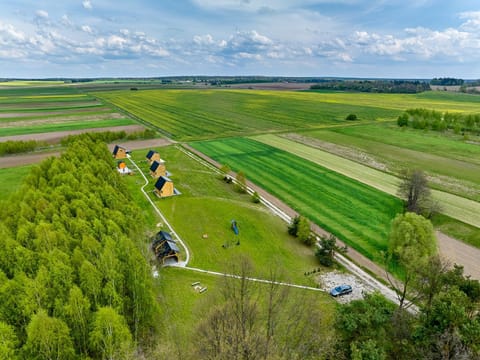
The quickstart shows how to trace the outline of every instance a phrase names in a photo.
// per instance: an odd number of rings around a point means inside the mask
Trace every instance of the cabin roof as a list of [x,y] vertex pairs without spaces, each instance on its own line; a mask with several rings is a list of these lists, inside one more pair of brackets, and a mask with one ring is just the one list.
[[154,156],[153,155],[157,153],[157,152],[153,150],[149,150],[149,151],[146,156],[146,158],[150,159]]
[[165,184],[165,183],[170,182],[172,182],[169,178],[165,176],[160,176],[162,177],[159,177],[155,184],[155,188],[159,190],[161,190]]
[[155,240],[162,240],[173,241],[173,237],[172,239],[171,234],[167,232],[162,230],[163,231],[159,231],[155,236]]
[[175,242],[171,241],[166,241],[164,245],[164,246],[177,253],[181,252],[180,251],[180,250]]
[[150,167],[151,172],[152,171],[155,172],[160,165],[164,163],[163,161],[158,162],[160,161],[154,160]]

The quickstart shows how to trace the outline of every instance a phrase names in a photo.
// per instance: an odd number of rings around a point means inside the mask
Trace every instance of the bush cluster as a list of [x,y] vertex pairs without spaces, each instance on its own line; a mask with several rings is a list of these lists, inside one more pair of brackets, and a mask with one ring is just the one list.
[[445,131],[449,130],[453,131],[457,134],[471,133],[475,135],[480,135],[480,114],[470,114],[466,115],[457,113],[442,112],[420,108],[409,109],[397,118],[397,125],[401,127],[411,127],[415,129],[427,129],[437,131]]

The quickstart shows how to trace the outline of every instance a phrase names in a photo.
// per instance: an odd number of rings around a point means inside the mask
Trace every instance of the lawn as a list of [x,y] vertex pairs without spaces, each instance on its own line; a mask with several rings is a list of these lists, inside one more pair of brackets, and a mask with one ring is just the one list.
[[240,138],[233,138],[213,141],[195,142],[190,145],[221,163],[230,165],[235,171],[246,172],[247,178],[281,199],[320,226],[333,233],[369,258],[381,262],[381,251],[386,251],[390,223],[394,216],[402,211],[401,200],[307,160],[287,152],[250,139]]
[[[287,234],[287,224],[260,204],[254,204],[248,195],[238,193],[229,185],[218,179],[216,174],[174,147],[157,149],[166,163],[167,169],[171,174],[171,178],[181,195],[163,199],[153,197],[153,179],[147,189],[160,209],[189,248],[191,255],[189,266],[216,271],[223,271],[229,263],[242,256],[248,256],[257,270],[256,276],[264,278],[269,276],[270,270],[283,269],[283,279],[306,285],[315,285],[304,273],[319,266],[312,249],[306,247]],[[145,212],[147,202],[141,198],[139,188],[143,180],[138,175],[125,178],[131,191],[135,193],[134,197]],[[144,151],[134,151],[133,157],[146,173],[148,168],[145,158],[148,148]],[[234,218],[236,220],[240,231],[237,237],[231,229],[231,222]],[[158,231],[155,226],[159,220],[151,219],[152,231]],[[207,238],[202,237],[206,234]]]
[[[325,167],[380,190],[388,194],[395,196],[401,181],[399,178],[389,174],[324,151],[274,135],[263,135],[254,138],[257,140],[274,147],[291,153],[314,162]],[[474,226],[480,227],[480,203],[448,193],[436,190],[432,190],[432,197],[440,203],[443,213],[453,218]]]
[[[223,302],[221,291],[223,278],[176,268],[165,268],[160,271],[159,277],[155,282],[158,289],[158,298],[164,312],[162,318],[162,329],[163,337],[156,351],[165,354],[169,354],[171,358],[190,358],[193,342],[198,340],[198,326],[204,321],[211,310]],[[318,323],[317,333],[323,333],[327,336],[331,336],[332,332],[336,303],[325,293],[290,288],[286,302],[282,309],[282,311],[292,306],[292,302],[302,300],[304,305],[313,303],[316,308],[320,308],[324,315],[322,323]],[[258,292],[259,304],[262,309],[267,298],[267,286],[262,284],[252,284],[253,288]],[[195,291],[191,284],[195,282],[200,282],[201,286],[207,287],[207,291],[201,294]],[[264,316],[261,312],[258,316]]]

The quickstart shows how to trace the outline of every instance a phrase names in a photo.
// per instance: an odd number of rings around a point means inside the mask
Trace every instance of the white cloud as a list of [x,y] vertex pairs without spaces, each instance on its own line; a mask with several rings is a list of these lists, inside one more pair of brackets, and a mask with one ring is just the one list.
[[84,8],[89,10],[93,8],[92,4],[90,0],[84,0],[82,3],[82,5]]
[[469,12],[464,12],[459,15],[460,18],[466,20],[460,27],[461,30],[470,31],[480,31],[480,11],[473,11]]
[[87,25],[83,25],[82,27],[81,25],[81,30],[84,32],[91,34],[93,33],[93,31],[91,27]]
[[43,10],[37,10],[36,13],[35,13],[37,17],[45,19],[48,19],[49,15],[47,11]]

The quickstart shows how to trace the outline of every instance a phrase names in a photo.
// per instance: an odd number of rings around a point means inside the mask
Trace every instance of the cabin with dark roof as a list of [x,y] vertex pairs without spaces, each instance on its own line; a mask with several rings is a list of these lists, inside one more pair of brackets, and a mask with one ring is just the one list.
[[150,149],[146,156],[146,158],[149,162],[150,166],[154,161],[161,161],[160,155],[157,151],[151,150]]
[[153,162],[150,167],[150,175],[154,178],[158,178],[162,176],[166,176],[167,174],[166,170],[165,161],[164,161],[160,159],[158,162],[157,160],[153,161]]
[[175,242],[169,233],[164,231],[160,231],[154,236],[152,244],[152,249],[158,259],[164,263],[166,259],[172,258],[178,262],[179,260],[179,256],[180,250]]
[[173,183],[169,178],[165,176],[160,176],[162,177],[159,177],[155,184],[155,187],[154,192],[160,197],[166,197],[174,195],[174,187]]
[[115,145],[113,152],[113,157],[116,159],[122,159],[126,158],[129,151],[127,151],[127,149],[118,145]]

